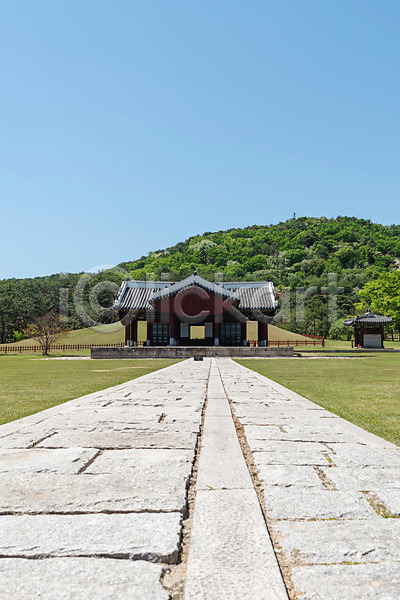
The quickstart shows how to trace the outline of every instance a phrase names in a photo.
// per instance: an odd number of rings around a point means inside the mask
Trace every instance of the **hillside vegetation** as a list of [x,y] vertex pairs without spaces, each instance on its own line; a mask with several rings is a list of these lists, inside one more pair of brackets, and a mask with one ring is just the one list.
[[[345,336],[352,331],[343,329],[343,319],[356,313],[357,292],[368,282],[375,280],[382,274],[399,269],[400,247],[400,225],[383,226],[367,220],[348,217],[338,217],[334,219],[302,217],[274,225],[257,225],[194,236],[169,248],[156,251],[137,260],[122,263],[113,269],[95,274],[61,274],[30,279],[10,279],[0,281],[0,343],[15,340],[33,318],[54,309],[68,315],[70,326],[74,329],[113,321],[115,317],[110,309],[121,281],[126,277],[145,279],[178,280],[192,273],[195,269],[203,276],[212,280],[216,277],[226,280],[271,280],[283,294],[281,300],[283,307],[277,320],[280,326],[297,333],[311,333],[322,335]],[[327,284],[336,286],[337,311],[331,311],[327,290]],[[296,288],[305,288],[304,310],[298,312]],[[328,277],[330,273],[336,273],[336,280]]]
[[175,278],[181,278],[196,269],[204,276],[212,278],[216,272],[222,273],[225,280],[272,280],[276,286],[296,287],[320,282],[322,277],[331,272],[339,273],[344,280],[351,284],[364,282],[377,276],[382,270],[389,269],[396,258],[400,256],[400,225],[384,226],[362,219],[339,217],[335,219],[302,217],[270,226],[252,226],[240,229],[233,229],[195,236],[170,248],[152,253],[136,261],[123,263],[119,266],[130,272],[135,279],[160,278],[164,275]]

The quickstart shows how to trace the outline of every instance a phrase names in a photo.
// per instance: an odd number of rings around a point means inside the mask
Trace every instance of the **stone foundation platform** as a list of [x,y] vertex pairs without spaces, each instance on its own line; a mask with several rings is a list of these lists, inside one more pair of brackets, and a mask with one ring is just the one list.
[[209,357],[254,358],[289,357],[294,357],[294,347],[217,347],[215,346],[205,347],[183,346],[151,347],[95,347],[91,348],[91,359],[139,359],[162,358],[191,358],[197,356]]

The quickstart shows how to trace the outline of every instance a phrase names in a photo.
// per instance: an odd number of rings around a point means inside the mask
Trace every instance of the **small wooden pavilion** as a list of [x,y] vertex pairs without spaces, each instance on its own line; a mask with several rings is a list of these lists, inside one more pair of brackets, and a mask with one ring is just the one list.
[[[278,302],[273,283],[269,281],[259,282],[211,282],[195,274],[177,283],[160,281],[139,281],[127,279],[123,281],[115,303],[115,308],[125,327],[125,342],[127,346],[136,346],[138,338],[138,320],[147,321],[147,346],[232,346],[247,345],[246,325],[248,320],[258,321],[258,346],[268,346],[268,322],[278,309]],[[204,327],[204,338],[192,340],[191,329],[194,325]]]
[[343,321],[345,325],[352,326],[354,327],[355,341],[355,345],[365,348],[384,348],[384,325],[393,323],[393,319],[389,317],[374,314],[368,311],[363,315]]

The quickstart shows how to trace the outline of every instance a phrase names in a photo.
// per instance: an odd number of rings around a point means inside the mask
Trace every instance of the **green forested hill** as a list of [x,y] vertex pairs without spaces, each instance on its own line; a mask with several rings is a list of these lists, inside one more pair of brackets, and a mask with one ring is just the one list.
[[355,277],[360,282],[375,277],[383,270],[390,268],[395,258],[400,257],[400,225],[384,226],[366,220],[347,217],[339,217],[335,219],[302,217],[270,226],[252,226],[240,229],[233,229],[195,236],[170,248],[156,251],[138,260],[121,264],[134,278],[143,279],[150,274],[158,279],[165,274],[177,278],[188,274],[196,268],[204,276],[213,277],[216,271],[222,272],[225,280],[251,280],[272,279],[277,286],[297,286],[319,281],[324,274],[336,272],[352,283]]
[[[334,219],[300,217],[274,225],[249,227],[209,233],[193,237],[172,247],[152,253],[136,261],[123,263],[119,266],[129,272],[132,278],[179,279],[191,273],[195,269],[206,278],[213,279],[216,273],[220,273],[224,280],[261,280],[270,279],[283,294],[281,302],[284,306],[276,318],[279,325],[296,332],[341,336],[351,335],[351,330],[342,326],[344,318],[355,313],[358,291],[369,281],[375,279],[383,272],[399,268],[400,248],[400,225],[383,226],[367,220],[350,217],[338,217]],[[340,288],[337,298],[337,312],[330,310],[326,287],[333,282],[327,277],[331,273],[336,273],[336,286]],[[305,288],[305,311],[296,310],[298,303],[297,288]]]
[[[340,324],[346,316],[354,314],[358,291],[368,281],[375,279],[383,272],[399,268],[400,250],[400,225],[383,226],[367,220],[348,217],[338,217],[334,219],[301,217],[274,225],[256,225],[244,228],[208,233],[192,237],[169,248],[153,252],[135,261],[121,263],[114,269],[93,275],[87,274],[61,274],[30,279],[9,279],[0,281],[0,342],[15,340],[15,332],[22,331],[33,318],[50,310],[68,307],[68,316],[72,327],[88,326],[92,322],[104,322],[112,318],[109,311],[103,314],[100,308],[110,306],[120,283],[124,278],[177,280],[192,273],[195,269],[203,276],[212,280],[216,275],[226,280],[272,280],[278,289],[283,292],[282,301],[286,303],[281,315],[280,325],[297,332],[324,335],[340,333]],[[337,273],[337,286],[342,288],[337,298],[338,314],[329,313],[326,289],[329,273]],[[296,290],[299,286],[307,289],[305,310],[299,315],[296,311]]]

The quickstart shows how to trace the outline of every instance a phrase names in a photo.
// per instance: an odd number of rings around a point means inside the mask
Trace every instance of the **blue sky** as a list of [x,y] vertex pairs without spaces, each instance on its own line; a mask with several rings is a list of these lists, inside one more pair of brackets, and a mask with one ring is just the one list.
[[396,0],[246,0],[140,0],[59,0],[0,0],[0,141],[1,254],[0,278],[42,275],[63,271],[77,272],[132,259],[206,231],[283,221],[293,216],[360,216],[383,224],[400,223],[400,33],[400,2]]

